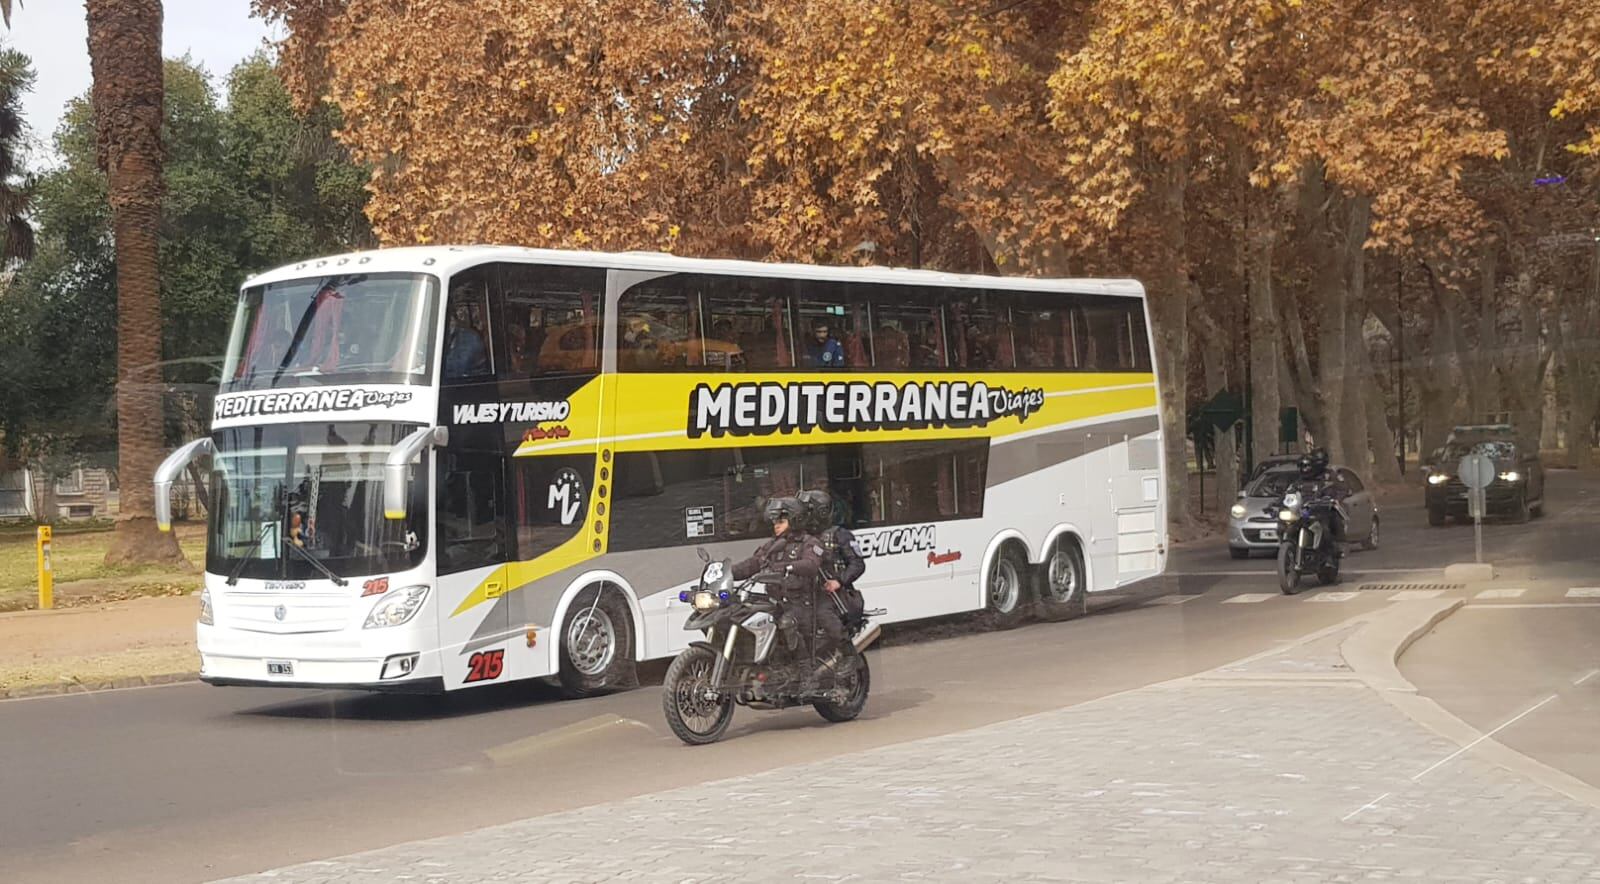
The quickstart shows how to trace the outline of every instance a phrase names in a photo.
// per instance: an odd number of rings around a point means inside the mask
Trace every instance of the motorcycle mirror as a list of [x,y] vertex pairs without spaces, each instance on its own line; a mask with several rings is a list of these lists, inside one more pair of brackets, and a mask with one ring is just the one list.
[[702,548],[697,548],[696,552],[703,563],[710,563],[710,558],[707,552]]

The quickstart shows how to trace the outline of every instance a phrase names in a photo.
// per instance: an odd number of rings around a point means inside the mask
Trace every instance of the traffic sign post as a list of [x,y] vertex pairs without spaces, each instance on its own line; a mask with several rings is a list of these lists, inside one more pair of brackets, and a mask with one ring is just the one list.
[[1458,466],[1458,474],[1468,491],[1469,510],[1474,522],[1476,563],[1483,564],[1483,559],[1481,525],[1486,503],[1485,490],[1495,477],[1495,466],[1492,458],[1480,453],[1472,453],[1462,458]]

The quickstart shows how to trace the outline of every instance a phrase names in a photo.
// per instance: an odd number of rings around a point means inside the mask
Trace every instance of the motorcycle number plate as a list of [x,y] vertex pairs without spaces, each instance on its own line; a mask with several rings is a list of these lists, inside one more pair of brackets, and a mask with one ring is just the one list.
[[294,672],[294,664],[290,661],[267,661],[267,672],[269,676],[293,676]]
[[1278,533],[1276,529],[1263,529],[1260,533],[1261,540],[1278,540]]

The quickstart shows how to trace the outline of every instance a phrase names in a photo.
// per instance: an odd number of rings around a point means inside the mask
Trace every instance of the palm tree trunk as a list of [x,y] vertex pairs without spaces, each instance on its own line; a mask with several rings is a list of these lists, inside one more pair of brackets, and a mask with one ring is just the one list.
[[[118,293],[118,372],[121,377],[161,359],[161,327],[159,301],[158,236],[163,194],[161,130],[164,94],[161,48],[163,11],[160,0],[86,0],[93,87],[91,95],[97,130],[98,160],[107,177],[114,236]],[[173,536],[159,533],[154,523],[152,477],[164,448],[161,400],[137,385],[118,384],[117,391],[118,464],[123,480],[115,536],[106,557],[107,564],[184,560]]]

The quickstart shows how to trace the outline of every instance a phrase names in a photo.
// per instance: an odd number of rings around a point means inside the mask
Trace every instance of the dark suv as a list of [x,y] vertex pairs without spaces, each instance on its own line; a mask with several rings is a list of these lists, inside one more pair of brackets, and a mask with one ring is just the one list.
[[1487,455],[1494,460],[1496,477],[1485,490],[1486,516],[1506,517],[1519,522],[1524,521],[1531,515],[1542,515],[1545,480],[1545,474],[1537,453],[1523,450],[1510,428],[1458,428],[1443,447],[1434,453],[1431,465],[1425,467],[1426,483],[1425,498],[1430,526],[1443,525],[1448,517],[1469,518],[1467,490],[1457,473],[1461,459],[1474,452]]

